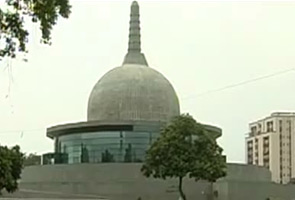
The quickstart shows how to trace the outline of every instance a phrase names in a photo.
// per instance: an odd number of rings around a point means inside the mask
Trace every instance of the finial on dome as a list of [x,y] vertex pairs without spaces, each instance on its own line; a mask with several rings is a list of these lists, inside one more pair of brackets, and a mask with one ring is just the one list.
[[128,52],[125,57],[123,64],[139,64],[148,66],[147,62],[143,53],[141,53],[140,25],[139,14],[139,6],[137,2],[138,1],[133,1],[131,7],[130,22],[129,35]]

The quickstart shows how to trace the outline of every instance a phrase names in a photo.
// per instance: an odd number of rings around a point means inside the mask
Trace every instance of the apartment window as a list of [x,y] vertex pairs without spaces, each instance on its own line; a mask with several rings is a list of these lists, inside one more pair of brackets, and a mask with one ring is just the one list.
[[258,127],[254,126],[252,127],[251,128],[251,133],[254,134],[257,132],[257,128]]
[[279,120],[279,132],[282,132],[282,120]]
[[253,141],[249,141],[247,142],[248,148],[248,164],[253,164]]
[[268,153],[269,149],[269,136],[265,136],[267,137],[263,137],[263,146],[264,152],[266,149]]
[[255,143],[257,144],[258,143],[258,139],[256,137],[255,139]]
[[269,132],[273,132],[273,121],[270,121],[266,123],[267,126],[266,129],[267,127],[266,131]]
[[289,167],[288,165],[289,173],[288,171],[289,175],[287,176],[291,176],[292,170],[292,155],[293,157],[292,152],[292,145],[291,147],[292,141],[292,133],[291,120],[287,121],[289,122],[289,134],[287,138],[288,138],[288,142],[287,144],[289,152],[289,159],[287,160]]
[[257,153],[256,151],[255,156],[258,157],[258,152]]
[[258,133],[261,133],[261,130],[262,126],[259,122],[258,127]]
[[263,137],[263,166],[267,168],[268,170],[269,168],[269,153],[270,155],[269,148],[269,136],[265,136],[267,137]]
[[258,139],[256,137],[255,142],[255,149],[258,149]]

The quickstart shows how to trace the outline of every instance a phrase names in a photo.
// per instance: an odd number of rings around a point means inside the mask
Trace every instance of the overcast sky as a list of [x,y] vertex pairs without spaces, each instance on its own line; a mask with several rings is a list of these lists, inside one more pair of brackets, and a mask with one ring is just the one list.
[[[278,73],[295,67],[295,3],[267,2],[169,2],[139,1],[141,16],[142,40],[142,49],[151,67],[164,74],[173,85],[179,97],[182,112],[189,112],[200,122],[216,125],[223,129],[223,136],[218,140],[231,162],[245,162],[245,135],[248,131],[248,123],[264,117],[275,111],[295,111],[295,70],[269,78],[221,91],[199,95],[209,91],[268,75]],[[0,145],[20,144],[24,151],[43,153],[53,150],[53,143],[46,136],[46,127],[59,124],[86,120],[88,97],[94,85],[103,74],[122,63],[127,50],[129,14],[131,1],[71,1],[73,7],[70,19],[59,21],[53,32],[52,46],[39,45],[40,34],[38,26],[28,25],[31,32],[29,48],[28,62],[11,61],[11,73],[6,66],[8,62],[0,62]]]

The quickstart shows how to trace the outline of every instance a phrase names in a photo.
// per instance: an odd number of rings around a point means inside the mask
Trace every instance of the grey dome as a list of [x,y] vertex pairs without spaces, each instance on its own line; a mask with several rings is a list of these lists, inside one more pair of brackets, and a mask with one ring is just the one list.
[[94,87],[89,98],[88,107],[88,121],[93,121],[95,120],[113,122],[132,121],[147,121],[168,122],[171,118],[180,114],[179,103],[177,96],[172,86],[166,78],[160,73],[149,67],[146,59],[144,55],[141,51],[139,8],[138,2],[134,1],[131,6],[130,23],[129,34],[128,51],[124,59],[123,66],[115,68],[104,75],[97,83]]
[[180,114],[179,102],[176,94],[172,86],[166,78],[162,74],[147,66],[135,64],[126,64],[121,67],[114,68],[103,76],[94,87],[89,98],[88,107],[88,121],[98,120],[107,121],[126,121],[130,120],[135,121],[158,121],[165,122],[169,121],[172,117]]

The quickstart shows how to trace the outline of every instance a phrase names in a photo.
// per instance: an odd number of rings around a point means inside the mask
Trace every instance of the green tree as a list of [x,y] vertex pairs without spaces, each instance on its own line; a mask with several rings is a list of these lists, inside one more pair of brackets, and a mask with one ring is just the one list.
[[190,115],[185,114],[174,118],[170,124],[161,132],[160,136],[151,146],[147,152],[145,161],[141,169],[144,175],[148,177],[152,176],[155,178],[160,178],[165,180],[167,178],[178,178],[179,182],[178,188],[180,195],[183,200],[187,200],[183,189],[183,180],[185,177],[194,178],[196,181],[201,180],[206,180],[214,183],[217,179],[226,175],[226,165],[224,157],[222,155],[222,149],[217,143],[213,137],[211,137],[201,124],[197,123]]
[[30,20],[35,23],[39,23],[42,35],[41,42],[46,44],[50,44],[52,27],[56,24],[59,17],[68,18],[70,14],[71,10],[71,6],[69,4],[69,0],[5,0],[6,4],[6,8],[0,8],[0,58],[8,57],[15,58],[17,52],[27,52],[26,43],[27,45],[29,32],[25,27],[25,21]]
[[80,160],[81,158],[81,163],[88,163],[89,161],[89,153],[87,147],[82,144],[81,145],[81,156]]
[[32,154],[27,155],[29,156],[25,156],[24,161],[24,166],[40,165],[41,165],[41,157],[40,155]]
[[5,146],[0,146],[0,194],[4,188],[7,192],[11,193],[15,191],[18,187],[18,182],[17,182],[20,177],[23,166],[24,158],[24,154],[20,152],[20,148],[19,146],[15,146],[11,148],[9,148]]
[[124,162],[132,162],[133,158],[132,160],[132,144],[129,143],[128,146],[129,147],[125,149]]
[[102,152],[102,160],[101,161],[105,163],[112,162],[114,162],[114,157],[106,148],[105,152]]

